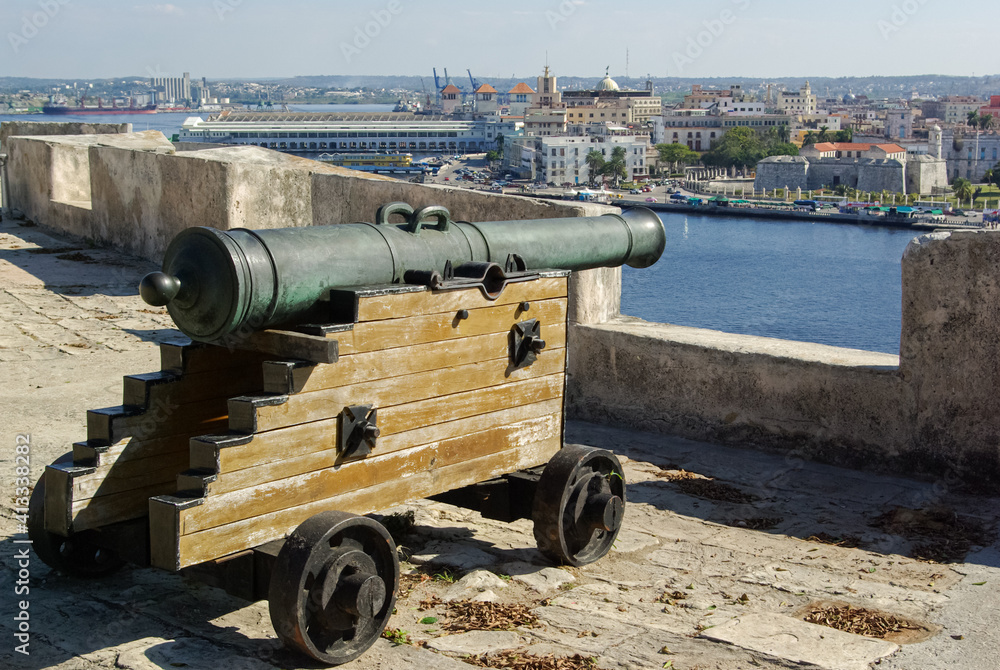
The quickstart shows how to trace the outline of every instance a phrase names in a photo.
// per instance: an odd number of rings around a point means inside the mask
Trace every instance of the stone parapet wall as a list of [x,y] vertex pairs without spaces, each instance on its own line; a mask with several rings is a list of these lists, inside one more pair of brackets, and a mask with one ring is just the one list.
[[12,136],[51,136],[113,134],[132,133],[132,123],[98,123],[18,121],[0,122],[0,152],[6,151],[8,138]]
[[1000,473],[1000,231],[960,232],[925,235],[910,244],[902,261],[903,301],[902,313],[901,374],[912,394],[914,444],[919,448],[921,460],[929,466],[961,473]]
[[623,317],[611,322],[574,328],[571,338],[570,386],[571,414],[576,418],[736,445],[780,449],[804,457],[860,466],[900,466],[911,439],[911,426],[897,356],[654,323]]

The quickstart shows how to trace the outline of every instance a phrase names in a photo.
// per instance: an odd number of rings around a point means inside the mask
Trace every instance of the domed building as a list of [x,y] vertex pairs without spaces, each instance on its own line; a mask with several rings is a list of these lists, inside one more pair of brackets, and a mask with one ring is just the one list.
[[609,72],[606,71],[606,76],[597,84],[596,90],[601,91],[619,91],[620,89],[619,85],[609,76]]
[[632,125],[645,125],[653,118],[662,115],[662,105],[660,97],[653,94],[652,81],[648,82],[645,91],[622,90],[617,82],[611,78],[608,70],[593,90],[563,91],[562,98],[568,109],[567,124],[609,123],[623,126]]

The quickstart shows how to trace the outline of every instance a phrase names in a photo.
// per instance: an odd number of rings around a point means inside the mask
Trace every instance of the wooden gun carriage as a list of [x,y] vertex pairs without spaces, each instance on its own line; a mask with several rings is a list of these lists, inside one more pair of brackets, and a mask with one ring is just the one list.
[[[167,254],[164,271],[143,281],[142,294],[148,303],[167,304],[176,323],[188,335],[208,341],[161,345],[161,371],[125,377],[123,405],[87,413],[87,439],[47,468],[31,497],[29,529],[36,553],[52,567],[80,577],[110,574],[125,562],[191,574],[250,600],[268,599],[274,629],[285,644],[329,665],[352,661],[378,639],[393,610],[400,572],[395,546],[385,527],[363,515],[420,498],[435,497],[505,520],[532,518],[538,548],[556,562],[583,566],[608,552],[622,523],[626,491],[621,465],[610,451],[563,445],[568,283],[569,268],[531,269],[523,256],[507,250],[503,267],[491,260],[426,259],[394,268],[392,280],[365,284],[354,279],[324,278],[309,295],[295,294],[300,310],[287,319],[256,318],[249,329],[229,311],[220,330],[218,313],[198,301],[221,299],[212,289],[220,279],[183,269],[193,244],[218,247],[218,239],[236,233],[199,229]],[[639,266],[651,265],[663,250],[662,223],[645,209],[632,217],[612,217],[629,231],[628,260]],[[396,202],[378,212],[376,226],[418,237],[427,218],[438,219],[438,236],[453,233],[449,215],[440,208],[420,212]],[[266,240],[272,284],[248,272],[226,272],[264,291],[271,304],[262,313],[281,314],[281,288],[293,282],[275,239]],[[640,251],[629,225],[648,232],[651,241]],[[245,245],[231,254],[235,264],[250,256]],[[403,226],[388,224],[394,214],[407,217]],[[388,249],[398,255],[399,245],[387,238]],[[495,255],[500,245],[485,233]],[[197,257],[193,267],[212,265]],[[210,338],[198,330],[208,323]]]

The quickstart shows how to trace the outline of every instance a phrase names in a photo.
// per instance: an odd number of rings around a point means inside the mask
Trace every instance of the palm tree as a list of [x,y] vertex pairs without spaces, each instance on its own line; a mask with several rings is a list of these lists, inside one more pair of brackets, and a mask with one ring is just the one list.
[[627,154],[625,148],[620,146],[614,148],[610,159],[603,167],[603,173],[611,177],[614,187],[617,188],[621,182],[629,177],[626,160]]
[[777,131],[780,142],[785,143],[790,142],[790,130],[788,124],[783,124],[779,126]]
[[974,191],[970,180],[960,177],[955,179],[952,185],[954,194],[960,203],[971,198]]
[[990,114],[985,115],[980,115],[978,118],[978,125],[980,130],[986,131],[992,128],[995,122],[994,116]]
[[967,125],[973,128],[977,127],[979,117],[978,110],[972,110],[967,113]]
[[818,137],[818,142],[822,143],[827,141],[829,138],[829,127],[825,125],[820,127],[820,131]]
[[606,162],[603,154],[599,151],[595,149],[589,152],[584,159],[589,168],[590,180],[591,185],[595,184],[597,176],[603,174],[603,170]]
[[806,146],[814,144],[817,142],[816,135],[812,131],[808,131],[805,135],[803,139],[803,146]]

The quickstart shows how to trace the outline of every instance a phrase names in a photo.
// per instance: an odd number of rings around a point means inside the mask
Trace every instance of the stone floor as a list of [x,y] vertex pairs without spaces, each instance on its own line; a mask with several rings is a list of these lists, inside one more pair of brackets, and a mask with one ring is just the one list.
[[[415,572],[389,624],[412,644],[395,645],[385,638],[347,668],[467,668],[463,655],[514,649],[530,654],[585,655],[602,668],[869,668],[995,668],[1000,648],[1000,546],[995,535],[1000,509],[997,500],[966,495],[955,482],[923,482],[842,469],[762,453],[571,422],[567,441],[612,449],[624,463],[628,484],[625,526],[608,557],[581,569],[551,567],[535,549],[530,521],[503,524],[448,505],[420,500],[385,513],[413,511],[415,524],[401,544],[405,570]],[[13,510],[16,436],[30,435],[31,478],[85,435],[85,410],[120,403],[121,375],[157,370],[156,342],[177,336],[165,311],[144,306],[134,288],[151,264],[77,243],[20,222],[0,222],[0,461],[5,503],[0,511],[0,560],[4,597],[0,599],[0,667],[81,669],[230,668],[241,670],[314,667],[276,643],[265,602],[249,603],[164,571],[128,568],[111,578],[81,582],[53,572],[31,555],[27,594],[9,595],[18,576],[19,529]],[[448,599],[486,600],[528,606],[538,623],[505,631],[448,632]],[[839,603],[876,610],[913,623],[885,642],[802,621],[811,609]],[[15,652],[16,601],[30,602],[30,657]],[[963,560],[943,564],[912,558],[954,548],[968,549]],[[964,545],[952,532],[960,522],[986,530]],[[857,549],[818,542],[815,537],[848,539]],[[421,609],[434,596],[442,602]],[[873,525],[881,517],[897,523]]]

